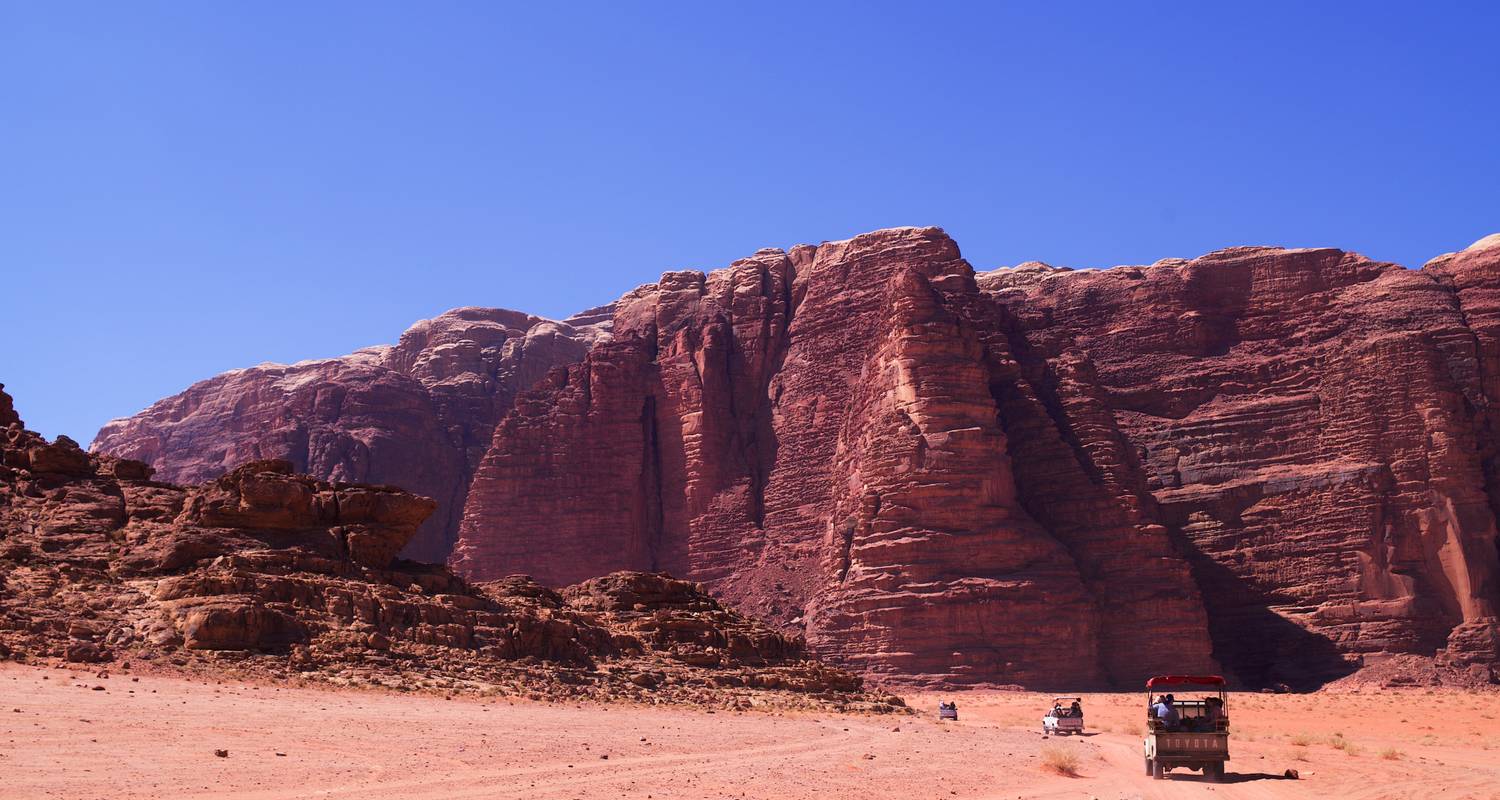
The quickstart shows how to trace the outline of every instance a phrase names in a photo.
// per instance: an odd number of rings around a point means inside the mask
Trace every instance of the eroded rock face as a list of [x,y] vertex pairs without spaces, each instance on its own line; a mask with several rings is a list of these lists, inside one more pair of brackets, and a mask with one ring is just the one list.
[[481,578],[521,568],[557,585],[608,569],[665,569],[705,583],[735,604],[804,631],[816,651],[874,673],[934,683],[1129,684],[1149,673],[1225,668],[1248,683],[1319,683],[1388,653],[1413,653],[1457,664],[1494,663],[1496,427],[1490,409],[1500,368],[1500,304],[1500,249],[1482,244],[1415,272],[1334,250],[1237,249],[1145,266],[1082,272],[1033,264],[976,275],[938,229],[897,229],[789,252],[765,251],[714,273],[673,272],[615,304],[614,339],[520,397],[476,473],[453,564]]
[[[1153,515],[1188,556],[1207,607],[1217,656],[1238,675],[1256,682],[1305,683],[1342,675],[1368,655],[1413,653],[1459,659],[1494,658],[1475,650],[1475,628],[1492,628],[1497,588],[1495,515],[1486,493],[1485,427],[1492,396],[1485,389],[1476,338],[1455,292],[1429,270],[1413,271],[1335,250],[1235,248],[1194,260],[1090,272],[988,274],[980,280],[1014,314],[1027,345],[1026,361],[1057,375],[1062,390],[1073,372],[1088,376],[1081,388],[1135,452],[1130,467],[1153,499]],[[1474,274],[1500,275],[1500,261],[1472,265]],[[1101,436],[1079,430],[1080,447],[1096,447]]]
[[[1500,513],[1500,233],[1483,238],[1460,253],[1446,255],[1429,262],[1422,270],[1457,294],[1458,306],[1468,335],[1456,338],[1458,352],[1466,352],[1471,335],[1477,360],[1465,378],[1479,381],[1478,393],[1469,382],[1464,400],[1478,409],[1478,453],[1484,477],[1484,490],[1492,518]],[[1459,535],[1443,541],[1438,557],[1445,565],[1445,573],[1458,601],[1458,611],[1465,621],[1454,630],[1439,660],[1450,666],[1500,663],[1500,574],[1488,557],[1494,539],[1485,537],[1483,522],[1458,529]],[[1470,511],[1471,515],[1483,518],[1483,514]]]
[[[145,465],[87,453],[67,442],[49,444],[21,427],[18,419],[9,427],[0,470],[0,657],[95,663],[126,661],[276,676],[298,674],[340,682],[540,695],[681,702],[717,707],[745,707],[765,704],[893,711],[900,704],[863,693],[859,676],[807,659],[802,641],[724,607],[694,584],[657,574],[617,573],[557,593],[522,575],[473,586],[445,568],[395,558],[437,505],[429,499],[386,487],[329,482],[294,473],[287,460],[254,461],[197,487],[153,482]],[[54,449],[65,451],[66,457],[37,457]]]
[[[1097,476],[1065,442],[1064,426],[1010,352],[1010,315],[979,288],[953,242],[937,229],[899,229],[785,253],[767,250],[712,274],[674,273],[617,304],[613,340],[520,397],[476,475],[453,564],[481,578],[520,564],[544,581],[563,583],[609,569],[663,569],[705,582],[735,604],[804,631],[816,651],[884,676],[935,683],[1099,684],[1131,680],[1163,667],[1213,669],[1206,619],[1188,564],[1172,547],[1167,531],[1140,511],[1150,496],[1120,476]],[[1048,495],[1072,481],[1079,497]],[[1164,649],[1144,639],[1158,633],[1173,643]],[[1038,485],[1017,482],[1026,470],[1036,470]]]
[[8,428],[12,425],[19,425],[21,422],[20,418],[13,406],[13,402],[9,395],[4,392],[4,385],[0,383],[0,430]]
[[[1021,509],[982,346],[920,272],[902,269],[891,278],[881,313],[885,333],[863,365],[833,458],[831,534],[823,569],[834,578],[812,599],[807,627],[844,660],[881,672],[928,675],[934,681],[953,682],[998,675],[1019,684],[1043,685],[1060,671],[1088,684],[1099,684],[1099,619],[1075,563],[1064,547]],[[1053,638],[1068,642],[1068,647],[1051,647]]]
[[[675,271],[555,330],[533,322],[524,339],[508,332],[497,361],[487,361],[481,335],[415,328],[398,349],[349,356],[339,368],[384,371],[340,384],[381,392],[319,429],[314,397],[288,405],[296,391],[247,402],[265,430],[325,430],[319,441],[357,440],[328,452],[399,452],[381,441],[445,442],[443,450],[399,462],[422,475],[380,470],[378,479],[429,492],[461,516],[451,564],[478,581],[525,571],[554,588],[617,570],[667,571],[703,584],[730,605],[804,635],[813,651],[879,676],[928,684],[1133,685],[1146,674],[1225,670],[1250,684],[1316,684],[1393,653],[1431,659],[1445,668],[1488,672],[1500,657],[1496,514],[1500,490],[1500,240],[1493,236],[1414,272],[1333,249],[1238,248],[1146,266],[1080,271],[1034,263],[976,274],[942,230],[903,228],[787,251],[764,250],[715,272]],[[206,478],[246,459],[295,454],[213,442],[265,443],[274,436],[214,433],[235,417],[241,391],[182,395],[183,410],[148,410],[129,449],[158,465],[214,452]],[[500,317],[450,323],[517,332],[526,321]],[[506,360],[527,341],[562,356]],[[489,374],[511,389],[490,393],[470,377]],[[318,467],[320,475],[355,475],[354,467]]]
[[272,458],[290,461],[295,470],[329,480],[392,484],[437,499],[440,506],[406,550],[410,557],[435,561],[447,556],[455,538],[469,479],[490,440],[495,423],[511,405],[516,392],[531,385],[551,367],[579,360],[591,342],[605,335],[606,324],[572,326],[502,309],[460,308],[411,326],[393,347],[374,347],[340,358],[235,370],[202,382],[127,419],[113,421],[100,430],[91,450],[152,464],[164,480],[190,484],[210,480],[247,461]]
[[[619,302],[612,341],[598,345],[584,362],[551,372],[532,393],[523,393],[481,465],[483,491],[470,499],[465,523],[483,545],[457,550],[454,562],[480,578],[505,573],[505,563],[527,563],[540,580],[560,585],[618,569],[658,569],[701,577],[733,575],[759,545],[750,534],[764,510],[764,491],[774,448],[767,389],[786,331],[790,294],[790,259],[780,253],[759,255],[713,275],[670,273],[658,285]],[[682,530],[687,536],[665,536],[668,530]],[[549,527],[559,534],[546,541]]]

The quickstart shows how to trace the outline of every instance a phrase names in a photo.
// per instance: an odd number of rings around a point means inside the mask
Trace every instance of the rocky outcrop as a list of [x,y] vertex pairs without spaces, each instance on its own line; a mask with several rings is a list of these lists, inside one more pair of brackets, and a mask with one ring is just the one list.
[[1248,683],[1320,683],[1394,652],[1465,664],[1494,664],[1496,579],[1494,374],[1500,374],[1500,326],[1484,318],[1500,295],[1500,266],[1484,243],[1415,272],[1334,250],[1235,249],[1142,267],[1074,271],[1035,263],[976,275],[937,229],[900,229],[788,252],[766,251],[714,273],[673,273],[616,304],[614,340],[522,396],[477,471],[453,563],[479,577],[520,567],[559,584],[602,570],[664,568],[705,582],[734,603],[804,632],[817,651],[876,674],[933,683],[1130,684],[1146,673],[1223,667]]
[[[1487,497],[1483,433],[1492,396],[1483,384],[1480,353],[1457,294],[1429,271],[1416,272],[1335,250],[1235,248],[1196,259],[1098,271],[1001,270],[981,276],[981,284],[1010,310],[1027,345],[1024,362],[1058,376],[1059,403],[1080,396],[1097,405],[1105,428],[1073,431],[1081,448],[1098,448],[1116,440],[1128,444],[1125,466],[1150,493],[1148,508],[1190,560],[1208,612],[1217,657],[1237,675],[1254,682],[1312,683],[1345,673],[1368,658],[1397,652],[1494,661],[1475,641],[1494,626],[1496,540],[1495,513]],[[1475,271],[1500,276],[1500,262],[1490,260]]]
[[[465,524],[477,534],[505,521],[497,535],[470,537],[476,548],[459,547],[453,562],[468,574],[487,576],[505,572],[505,563],[528,563],[540,580],[561,584],[617,569],[661,569],[698,578],[735,575],[760,546],[751,533],[765,512],[765,489],[773,446],[767,385],[787,334],[791,263],[783,253],[750,258],[716,274],[670,273],[657,286],[621,301],[615,317],[613,341],[598,346],[582,363],[552,373],[533,391],[522,395],[481,465],[483,490],[469,499]],[[608,531],[606,547],[600,547],[597,531]]]
[[[1248,684],[1318,684],[1397,653],[1471,675],[1491,675],[1500,655],[1497,525],[1500,489],[1500,239],[1491,237],[1415,271],[1331,249],[1232,248],[1191,260],[1077,271],[1034,262],[976,274],[942,230],[901,228],[788,251],[766,250],[713,272],[679,271],[572,319],[559,338],[581,343],[559,367],[514,378],[510,394],[469,392],[466,367],[424,370],[386,353],[363,354],[392,375],[367,417],[339,431],[444,430],[456,449],[421,460],[431,474],[381,478],[447,497],[463,497],[451,564],[477,581],[524,571],[555,587],[618,570],[667,571],[704,584],[727,604],[804,635],[814,652],[890,679],[932,684],[1131,685],[1149,673],[1226,670]],[[189,452],[164,440],[160,451],[137,451],[160,466]],[[269,454],[251,449],[216,455],[218,464]],[[267,429],[315,417],[309,403]],[[414,409],[424,397],[431,409],[384,417],[379,408]],[[223,425],[229,411],[182,415]],[[414,337],[411,352],[428,352],[427,338]]]
[[[1491,519],[1500,517],[1500,233],[1479,240],[1462,252],[1438,257],[1422,269],[1456,294],[1465,332],[1455,336],[1455,349],[1466,354],[1471,339],[1477,360],[1465,377],[1480,384],[1477,393],[1469,383],[1464,399],[1478,410],[1478,455],[1484,475],[1484,490]],[[1443,563],[1463,621],[1449,637],[1447,648],[1440,654],[1443,665],[1462,666],[1500,663],[1500,571],[1488,557],[1495,539],[1485,535],[1483,523],[1458,529],[1461,534],[1443,542],[1437,558]],[[1483,519],[1483,514],[1470,511],[1473,516]]]
[[13,425],[20,425],[21,421],[19,416],[13,407],[13,402],[9,395],[4,392],[4,385],[0,383],[0,430],[6,429]]
[[[1138,516],[1139,496],[1092,473],[1064,443],[1058,420],[1009,351],[1009,314],[980,291],[954,243],[937,229],[898,229],[789,252],[765,251],[714,273],[674,273],[617,305],[613,340],[521,396],[475,476],[453,564],[480,578],[520,564],[544,581],[563,583],[610,569],[664,569],[706,582],[738,606],[804,631],[817,651],[873,673],[934,683],[1100,684],[1132,680],[1159,667],[1213,669],[1205,615],[1186,560],[1176,554],[1163,527]],[[1094,512],[1051,508],[1048,492],[1067,478],[1094,500]],[[1053,475],[1045,485],[1020,485],[1027,469]],[[1168,650],[1141,640],[1141,634],[1170,636]],[[1013,462],[1014,446],[1033,464]]]
[[[1077,683],[1099,684],[1099,616],[1085,589],[1079,569],[1061,542],[1025,513],[1020,504],[982,346],[919,271],[899,269],[888,284],[881,315],[884,332],[863,366],[842,424],[832,465],[830,531],[824,556],[828,585],[811,598],[807,626],[824,646],[844,660],[883,673],[923,675],[933,682],[967,682],[997,676],[1019,684],[1044,685],[1060,674]],[[1068,642],[1068,647],[1050,647],[1054,637]]]
[[344,357],[288,365],[270,364],[233,371],[202,382],[127,419],[112,421],[99,432],[91,450],[153,464],[163,479],[186,484],[210,480],[247,461],[273,458],[289,460],[295,469],[328,480],[393,484],[438,500],[438,509],[406,551],[410,557],[437,561],[447,556],[455,538],[470,476],[489,443],[495,422],[510,408],[515,395],[557,365],[578,361],[593,341],[605,335],[607,323],[575,326],[502,309],[461,308],[411,326],[394,346],[369,348]]
[[253,461],[200,486],[182,487],[153,480],[145,464],[86,453],[68,440],[48,444],[15,422],[8,426],[0,471],[0,657],[141,664],[393,686],[743,707],[770,704],[890,711],[900,703],[864,694],[857,675],[806,659],[803,642],[726,608],[696,585],[657,574],[617,573],[557,593],[521,575],[475,586],[443,568],[396,558],[436,505],[434,501],[391,488],[325,481],[294,473],[289,461]]

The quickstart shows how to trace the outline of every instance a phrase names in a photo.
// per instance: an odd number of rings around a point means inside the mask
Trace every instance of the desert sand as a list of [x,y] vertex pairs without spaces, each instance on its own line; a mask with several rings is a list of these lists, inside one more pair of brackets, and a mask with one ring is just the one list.
[[[1044,738],[1037,723],[1049,697],[1034,693],[956,692],[962,719],[954,724],[935,720],[936,694],[909,695],[916,716],[886,716],[708,711],[671,707],[555,703],[205,680],[113,670],[106,678],[88,671],[0,664],[0,796],[7,798],[541,798],[1015,798],[1048,797],[1149,798],[1500,798],[1500,694],[1417,690],[1291,695],[1236,694],[1230,702],[1234,733],[1228,777],[1217,786],[1183,771],[1160,783],[1144,776],[1140,754],[1138,694],[1092,694],[1084,700],[1092,736]],[[1077,756],[1077,776],[1056,775],[1044,762],[1057,751]],[[1299,770],[1298,781],[1282,777],[1287,768]]]

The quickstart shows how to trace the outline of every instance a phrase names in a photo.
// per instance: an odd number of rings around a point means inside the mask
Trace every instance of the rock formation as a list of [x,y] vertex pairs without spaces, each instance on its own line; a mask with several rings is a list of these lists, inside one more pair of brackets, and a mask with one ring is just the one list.
[[[298,674],[340,682],[578,697],[684,702],[729,707],[774,703],[883,711],[899,705],[862,693],[858,676],[805,659],[802,641],[725,608],[694,584],[657,574],[617,573],[556,592],[520,575],[475,586],[442,567],[400,560],[396,556],[435,507],[434,501],[391,488],[323,481],[294,473],[288,461],[254,461],[197,487],[156,482],[145,463],[86,453],[68,439],[49,444],[14,421],[7,426],[0,469],[0,657],[94,663],[125,661],[278,676]],[[0,412],[10,412],[9,398],[0,391]]]
[[[1237,248],[1145,266],[1080,271],[1033,263],[976,274],[942,230],[905,228],[752,256],[715,272],[673,272],[574,322],[611,326],[584,356],[521,386],[474,467],[451,563],[477,581],[523,570],[556,587],[616,570],[665,570],[705,584],[731,605],[804,634],[814,651],[875,675],[933,684],[1131,685],[1148,673],[1224,669],[1248,684],[1318,684],[1395,653],[1490,673],[1500,659],[1497,515],[1500,489],[1500,241],[1493,236],[1413,271],[1332,249]],[[143,435],[160,426],[141,416]]]
[[504,309],[460,308],[411,326],[394,346],[371,347],[344,357],[288,365],[268,364],[233,371],[196,384],[134,416],[107,424],[97,435],[91,450],[151,463],[164,480],[190,484],[212,479],[249,460],[277,458],[290,461],[296,470],[328,480],[393,484],[438,500],[438,508],[406,552],[410,557],[440,562],[453,546],[470,476],[488,445],[495,422],[511,407],[516,392],[531,385],[554,366],[579,360],[593,340],[605,335],[608,325],[555,322]]
[[[563,583],[612,569],[662,569],[706,582],[740,607],[804,630],[816,650],[877,674],[935,683],[995,682],[1101,684],[1129,681],[1163,669],[1214,669],[1205,614],[1186,561],[1173,549],[1166,530],[1141,514],[1145,488],[1116,484],[1064,443],[1063,424],[1011,353],[1006,311],[981,292],[953,242],[936,229],[899,229],[784,253],[768,250],[712,274],[674,273],[617,305],[613,340],[519,398],[475,476],[453,564],[480,578],[520,564],[546,582]],[[1042,482],[1019,482],[1025,466]],[[1034,464],[1011,463],[1018,451]]]
[[[1193,260],[1091,272],[997,271],[980,277],[981,284],[1006,304],[1025,333],[1032,359],[1062,375],[1075,363],[1090,377],[1082,393],[1097,397],[1135,455],[1135,472],[1152,494],[1156,516],[1190,559],[1207,608],[1217,656],[1235,673],[1254,681],[1304,682],[1340,675],[1367,655],[1396,652],[1434,655],[1457,662],[1494,659],[1470,640],[1494,636],[1496,532],[1481,449],[1483,423],[1491,398],[1482,385],[1474,337],[1455,293],[1429,270],[1412,271],[1334,250],[1235,248]],[[1500,260],[1479,269],[1500,276]]]

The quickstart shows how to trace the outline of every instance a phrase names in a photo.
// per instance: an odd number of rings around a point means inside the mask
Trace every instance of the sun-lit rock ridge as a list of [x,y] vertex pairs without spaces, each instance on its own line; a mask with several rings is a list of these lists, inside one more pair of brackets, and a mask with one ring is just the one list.
[[441,561],[452,547],[471,474],[488,445],[495,422],[510,408],[514,396],[555,366],[579,360],[592,342],[607,336],[603,326],[551,321],[505,309],[459,308],[410,326],[396,345],[367,348],[344,357],[238,369],[198,383],[132,417],[108,423],[95,438],[91,450],[152,463],[163,479],[190,484],[214,478],[249,460],[286,458],[297,470],[330,480],[389,483],[438,499],[439,507],[407,550],[408,556]]

